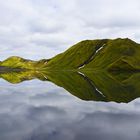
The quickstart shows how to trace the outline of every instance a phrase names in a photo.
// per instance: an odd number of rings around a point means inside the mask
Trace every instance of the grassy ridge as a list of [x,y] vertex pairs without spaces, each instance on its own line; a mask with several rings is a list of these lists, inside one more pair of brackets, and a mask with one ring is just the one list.
[[[132,66],[131,67],[131,69],[140,69],[140,45],[136,43],[129,39],[117,39],[115,40],[110,40],[106,43],[104,48],[96,54],[96,55],[92,62],[91,62],[84,67],[87,68],[93,68],[93,67],[98,69],[117,69],[122,68],[126,70],[129,68],[128,66]],[[118,61],[121,62],[125,62],[126,65],[123,64],[125,63],[118,63]]]
[[82,65],[83,64],[88,62],[96,52],[96,50],[98,50],[107,40],[105,39],[103,40],[86,40],[78,43],[73,46],[69,49],[65,51],[65,52],[58,55],[51,59],[52,60],[48,62],[47,68],[54,69],[54,68],[57,69],[76,69]]
[[47,64],[49,60],[45,59],[43,59],[39,61],[35,61],[21,58],[22,57],[13,56],[11,57],[10,57],[5,60],[1,62],[0,61],[0,66],[3,67],[5,67],[17,69],[40,69],[46,67]]
[[3,67],[15,68],[28,69],[33,69],[60,70],[79,70],[79,69],[83,71],[86,70],[90,70],[94,71],[98,70],[119,71],[117,70],[131,71],[140,70],[140,45],[133,41],[127,38],[125,39],[118,38],[113,40],[108,39],[96,40],[88,40],[82,41],[76,44],[64,52],[60,54],[57,55],[51,59],[47,60],[48,59],[43,59],[39,61],[37,61],[29,60],[14,56],[9,58],[2,62],[0,62],[0,66]]
[[118,38],[113,40],[108,39],[98,40],[89,40],[83,41],[77,44],[76,44],[66,51],[56,56],[49,61],[46,68],[51,69],[78,69],[80,66],[82,70],[92,69],[96,70],[140,70],[140,45],[133,41],[127,38],[125,39]]

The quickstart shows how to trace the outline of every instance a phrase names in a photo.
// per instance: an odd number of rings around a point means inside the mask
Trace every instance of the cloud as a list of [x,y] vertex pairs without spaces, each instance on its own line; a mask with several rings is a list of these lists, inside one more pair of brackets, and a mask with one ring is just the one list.
[[0,59],[4,59],[11,55],[20,55],[23,57],[33,59],[49,58],[65,50],[70,46],[78,42],[79,41],[87,39],[106,38],[128,37],[136,41],[140,41],[139,34],[140,34],[139,27],[140,18],[139,14],[140,10],[140,2],[137,0],[107,0],[86,0],[88,1],[80,0],[73,0],[69,1],[61,0],[56,1],[54,0],[50,1],[42,0],[15,0],[14,4],[11,0],[0,1]]

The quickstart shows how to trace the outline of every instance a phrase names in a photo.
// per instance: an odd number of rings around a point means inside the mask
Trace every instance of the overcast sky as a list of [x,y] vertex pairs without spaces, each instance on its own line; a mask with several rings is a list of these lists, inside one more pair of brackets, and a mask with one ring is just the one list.
[[5,0],[0,0],[0,61],[8,57],[13,55],[17,55],[25,58],[34,59],[49,58],[65,50],[72,45],[82,40],[88,39],[107,38],[128,37],[135,40],[135,41],[140,42],[140,0],[68,0]]

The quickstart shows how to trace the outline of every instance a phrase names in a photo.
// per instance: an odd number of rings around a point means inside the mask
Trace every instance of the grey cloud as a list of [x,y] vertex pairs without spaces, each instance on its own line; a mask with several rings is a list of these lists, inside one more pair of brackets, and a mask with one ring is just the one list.
[[[129,29],[130,27],[134,27],[138,26],[139,27],[140,16],[138,15],[139,11],[139,1],[135,0],[136,1],[126,1],[126,0],[119,2],[121,1],[112,0],[114,1],[109,0],[107,3],[105,0],[98,0],[90,1],[92,0],[85,1],[81,0],[83,1],[78,1],[78,9],[80,9],[78,15],[87,25],[88,26],[86,27],[91,26],[95,28],[106,28],[106,27],[110,28],[121,27]],[[90,3],[90,5],[89,5],[86,3]],[[85,5],[87,4],[87,6]]]
[[[19,0],[21,1],[16,0],[11,4],[11,0],[7,0],[0,3],[0,20],[1,18],[0,27],[0,59],[6,58],[9,55],[21,55],[22,57],[29,58],[41,59],[41,56],[46,58],[51,57],[58,53],[59,53],[75,43],[81,40],[87,39],[104,38],[128,37],[139,41],[139,24],[140,18],[139,14],[140,10],[139,1],[137,0],[132,1],[130,0],[119,1],[117,0],[108,0],[106,3],[106,0],[86,0],[88,1],[80,0],[73,0],[69,1],[59,0],[57,2],[54,0],[50,1],[40,0],[42,1],[34,0]],[[37,49],[39,46],[40,50]],[[22,50],[22,54],[20,53]],[[30,48],[30,50],[27,49]]]
[[[63,31],[65,28],[65,26],[61,23],[62,24],[58,23],[56,22],[58,21],[54,21],[50,22],[49,20],[49,24],[47,20],[43,22],[39,22],[38,20],[36,21],[34,21],[34,23],[28,25],[30,26],[29,30],[34,33],[43,33],[48,34],[52,33],[50,34],[56,33],[63,32]],[[53,23],[54,22],[56,23]]]
[[131,18],[130,19],[120,18],[115,18],[111,19],[106,19],[102,20],[102,19],[91,21],[89,21],[85,22],[85,26],[88,28],[89,27],[98,28],[96,29],[100,29],[109,28],[107,29],[111,28],[113,29],[114,28],[119,28],[123,29],[128,28],[139,28],[140,26],[138,23],[140,22],[139,20],[136,21]]

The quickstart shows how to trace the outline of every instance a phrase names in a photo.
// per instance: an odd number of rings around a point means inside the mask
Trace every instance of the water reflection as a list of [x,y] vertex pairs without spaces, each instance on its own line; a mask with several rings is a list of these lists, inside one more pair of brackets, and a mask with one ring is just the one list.
[[58,71],[49,72],[47,71],[13,71],[11,72],[2,72],[0,73],[0,77],[13,84],[20,83],[24,81],[35,79],[38,79],[42,81],[50,81],[63,88],[73,95],[83,100],[103,101],[106,102],[112,101],[120,103],[121,102],[127,103],[139,97],[140,97],[140,81],[139,83],[140,77],[140,73],[132,73],[134,72],[128,73],[118,73],[100,72],[96,72],[88,71],[82,72]]
[[[0,140],[12,140],[10,139],[19,140],[60,140],[64,139],[71,140],[119,140],[139,140],[140,134],[140,103],[139,99],[127,104],[121,103],[109,102],[107,101],[128,102],[138,97],[139,97],[139,81],[140,77],[139,73],[120,74],[102,73],[86,72],[82,73],[72,72],[51,72],[25,71],[23,72],[1,72],[0,77],[14,84],[8,83],[1,79],[0,82],[0,107],[1,105],[0,114]],[[67,94],[66,90],[73,95]],[[103,102],[93,102],[92,100],[99,101]],[[58,86],[53,85],[54,82]],[[39,80],[32,80],[34,79],[41,79]]]

